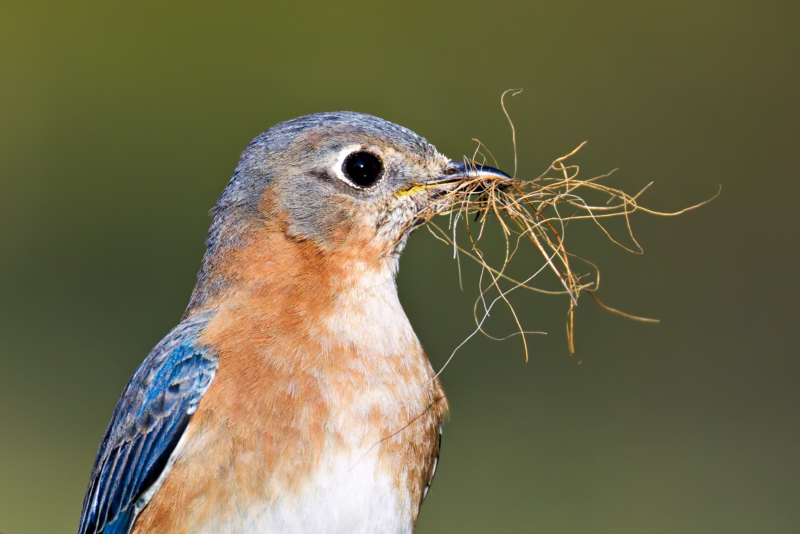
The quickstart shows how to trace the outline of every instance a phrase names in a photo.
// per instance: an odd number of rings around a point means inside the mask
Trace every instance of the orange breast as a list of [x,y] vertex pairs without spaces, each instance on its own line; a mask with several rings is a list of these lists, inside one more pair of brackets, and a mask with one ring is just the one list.
[[194,415],[178,449],[178,457],[164,483],[137,520],[132,532],[189,532],[198,526],[246,516],[250,510],[265,509],[304,495],[328,466],[326,458],[359,452],[373,456],[375,468],[393,479],[399,496],[415,519],[438,449],[438,428],[447,408],[442,388],[410,327],[397,298],[392,274],[380,264],[362,261],[375,256],[355,247],[340,253],[320,251],[310,244],[294,241],[266,228],[249,239],[250,245],[231,252],[214,267],[240,281],[206,306],[219,309],[202,338],[219,353],[218,373]]

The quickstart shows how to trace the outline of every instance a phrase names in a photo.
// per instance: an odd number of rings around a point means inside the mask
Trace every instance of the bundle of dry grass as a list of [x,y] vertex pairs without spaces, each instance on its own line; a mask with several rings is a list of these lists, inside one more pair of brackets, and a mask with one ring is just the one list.
[[[714,198],[673,213],[656,212],[639,204],[639,199],[652,182],[633,195],[605,183],[612,173],[585,179],[579,178],[579,167],[569,161],[586,143],[583,143],[570,153],[557,159],[539,176],[532,180],[496,177],[468,179],[455,183],[436,201],[420,214],[416,224],[423,224],[440,240],[453,247],[455,257],[465,256],[481,264],[480,295],[475,304],[474,314],[476,329],[463,343],[479,332],[485,333],[484,324],[492,309],[498,302],[508,306],[516,322],[516,335],[521,335],[527,362],[528,344],[525,331],[508,298],[509,293],[520,289],[565,296],[569,301],[566,325],[570,355],[574,354],[574,312],[581,294],[587,293],[606,310],[637,321],[654,322],[658,320],[634,316],[604,305],[596,295],[600,281],[600,271],[594,264],[573,254],[565,243],[567,226],[571,221],[588,220],[597,225],[612,242],[634,253],[641,253],[642,249],[632,234],[630,215],[638,211],[661,216],[675,216],[703,205]],[[491,266],[481,246],[486,224],[490,217],[498,221],[505,241],[505,254],[502,262]],[[507,269],[523,243],[531,243],[543,258],[542,264],[531,268],[529,277],[519,281],[507,275]],[[614,237],[604,224],[608,218],[623,218],[633,247],[626,246]],[[554,291],[535,287],[532,282],[547,269],[557,277],[561,289]],[[483,145],[478,141],[476,153],[465,162],[477,169],[486,164]],[[515,151],[515,177],[516,173],[516,146],[514,128],[501,98],[503,110],[511,125]],[[435,216],[448,216],[448,224],[446,228],[436,222]],[[579,272],[574,264],[588,269],[588,273]],[[463,229],[466,239],[459,238],[459,228]],[[466,222],[473,218],[478,224]]]

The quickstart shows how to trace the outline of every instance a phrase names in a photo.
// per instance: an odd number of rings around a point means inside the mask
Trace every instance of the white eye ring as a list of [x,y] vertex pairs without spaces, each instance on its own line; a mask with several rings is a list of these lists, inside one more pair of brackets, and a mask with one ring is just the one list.
[[338,152],[332,169],[335,176],[349,186],[361,190],[368,190],[373,188],[375,186],[366,187],[358,185],[348,178],[344,172],[344,161],[352,154],[360,152],[368,152],[376,156],[379,160],[382,159],[374,149],[369,149],[365,145],[357,144],[349,145]]

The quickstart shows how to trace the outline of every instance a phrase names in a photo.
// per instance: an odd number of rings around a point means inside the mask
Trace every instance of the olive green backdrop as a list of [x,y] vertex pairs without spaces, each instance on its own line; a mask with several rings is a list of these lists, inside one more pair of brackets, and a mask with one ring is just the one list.
[[[521,176],[536,176],[554,159],[588,139],[577,160],[588,176],[621,167],[612,183],[631,190],[655,180],[644,201],[655,209],[678,209],[723,191],[711,205],[672,220],[636,215],[633,228],[646,253],[636,257],[614,246],[588,225],[571,233],[576,250],[602,267],[604,301],[630,312],[662,318],[660,326],[635,323],[601,311],[590,299],[582,299],[577,316],[577,366],[566,353],[563,299],[522,293],[514,300],[526,328],[550,333],[530,338],[532,359],[526,365],[518,338],[503,342],[477,339],[459,353],[442,376],[452,406],[436,480],[420,516],[418,533],[788,533],[800,531],[800,423],[797,248],[799,19],[798,2],[740,1],[348,2],[37,2],[14,0],[0,6],[0,533],[15,534],[74,533],[96,449],[122,387],[149,350],[179,320],[195,281],[211,208],[249,140],[276,122],[321,110],[354,110],[375,114],[413,129],[454,159],[473,152],[475,136],[489,144],[506,170],[514,166],[509,133],[498,99],[506,88],[523,87],[526,91],[508,102],[518,130]],[[403,258],[398,282],[405,309],[437,368],[470,330],[475,270],[468,271],[462,294],[450,250],[418,231]],[[497,335],[513,331],[501,313],[490,326]]]

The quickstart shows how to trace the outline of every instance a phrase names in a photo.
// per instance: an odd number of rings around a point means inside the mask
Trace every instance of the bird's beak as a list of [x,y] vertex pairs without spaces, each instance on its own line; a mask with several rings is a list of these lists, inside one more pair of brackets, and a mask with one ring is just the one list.
[[436,190],[448,184],[455,184],[482,178],[487,179],[500,179],[511,180],[512,177],[500,170],[489,166],[450,161],[443,170],[440,176],[410,187],[397,193],[401,196],[413,194],[425,190]]
[[494,178],[511,179],[512,177],[500,170],[489,166],[474,164],[466,164],[462,162],[455,162],[451,161],[445,168],[441,176],[426,183],[431,185],[436,184],[452,182],[457,182],[485,178]]

